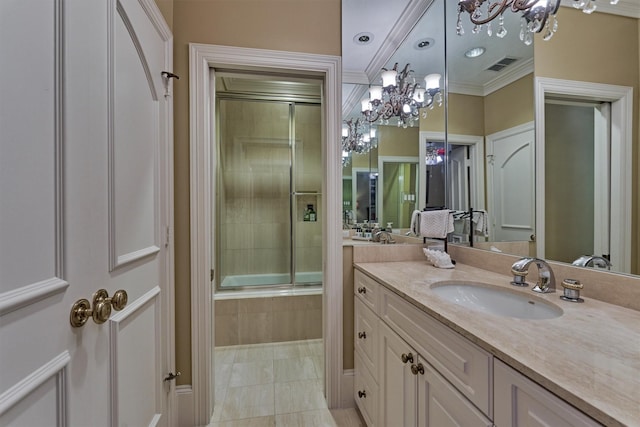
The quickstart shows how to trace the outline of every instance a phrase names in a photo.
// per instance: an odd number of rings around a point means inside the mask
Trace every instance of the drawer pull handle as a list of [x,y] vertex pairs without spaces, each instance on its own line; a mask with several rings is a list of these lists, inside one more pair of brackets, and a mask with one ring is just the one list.
[[416,375],[420,374],[424,375],[425,371],[424,370],[424,366],[420,363],[416,364],[418,365],[412,364],[411,366],[411,370],[412,374]]
[[366,398],[366,391],[362,390],[363,391],[358,391],[358,394],[359,398]]
[[358,289],[358,293],[362,294],[366,294],[366,288],[364,287],[359,287]]
[[366,332],[359,332],[358,334],[358,338],[362,339],[366,339]]
[[412,353],[407,353],[409,354],[402,354],[401,357],[402,362],[406,364],[407,363],[413,363],[413,357]]

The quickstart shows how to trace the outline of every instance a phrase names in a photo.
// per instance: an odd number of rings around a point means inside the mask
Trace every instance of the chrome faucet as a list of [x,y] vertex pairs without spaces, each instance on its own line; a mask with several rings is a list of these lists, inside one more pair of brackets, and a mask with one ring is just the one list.
[[572,265],[577,266],[588,267],[590,263],[594,267],[604,268],[610,269],[612,265],[609,260],[601,256],[593,255],[588,256],[584,255],[572,262]]
[[375,232],[373,236],[373,241],[375,242],[379,242],[383,244],[390,244],[395,243],[395,240],[394,240],[389,232],[385,230],[381,230],[376,232]]
[[512,273],[514,276],[514,280],[510,283],[515,286],[528,286],[525,280],[529,267],[533,262],[538,268],[538,273],[539,279],[536,285],[532,290],[541,293],[548,293],[555,292],[555,278],[553,272],[547,262],[541,259],[531,257],[527,257],[519,260],[512,265]]

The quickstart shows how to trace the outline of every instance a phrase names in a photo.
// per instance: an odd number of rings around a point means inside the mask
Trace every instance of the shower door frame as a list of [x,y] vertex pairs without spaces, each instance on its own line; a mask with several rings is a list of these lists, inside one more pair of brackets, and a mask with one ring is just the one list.
[[[297,106],[318,106],[322,109],[322,100],[310,97],[288,96],[252,95],[233,93],[216,94],[215,105],[218,112],[220,101],[225,100],[283,104],[288,106],[288,135],[287,139],[289,148],[288,156],[289,162],[289,267],[288,273],[290,278],[289,283],[256,285],[242,285],[222,287],[222,279],[220,262],[222,239],[217,239],[213,244],[216,248],[212,261],[216,265],[215,272],[215,291],[261,290],[270,289],[292,289],[296,287],[313,286],[322,285],[322,280],[318,283],[301,283],[296,281],[297,266],[296,241],[297,196],[312,195],[322,197],[322,192],[298,192],[296,184],[296,149],[297,145],[296,132],[296,120],[295,115]],[[216,194],[221,194],[217,186],[221,185],[221,171],[220,162],[216,162],[213,167],[216,179],[212,180],[212,187],[216,188],[216,192],[212,196],[213,200],[217,200]],[[218,117],[214,118],[218,124],[215,136],[215,145],[216,157],[220,158],[221,141],[220,136],[221,128]],[[214,203],[216,214],[213,226],[215,231],[221,229],[221,219],[219,203]]]
[[[323,330],[325,362],[325,393],[329,409],[340,407],[343,382],[345,389],[349,380],[343,377],[343,353],[342,225],[341,138],[341,58],[336,56],[190,43],[189,47],[190,65],[190,179],[191,327],[191,349],[192,369],[191,388],[178,395],[180,410],[193,414],[192,425],[207,425],[213,413],[214,402],[213,335],[213,287],[210,279],[211,265],[211,167],[215,160],[211,147],[212,136],[215,132],[215,124],[210,120],[216,111],[212,96],[216,83],[210,81],[214,69],[285,72],[307,77],[318,77],[323,83],[322,113],[323,117],[322,159],[324,176],[322,186],[324,213],[321,219],[323,232]],[[350,393],[346,390],[346,399]]]

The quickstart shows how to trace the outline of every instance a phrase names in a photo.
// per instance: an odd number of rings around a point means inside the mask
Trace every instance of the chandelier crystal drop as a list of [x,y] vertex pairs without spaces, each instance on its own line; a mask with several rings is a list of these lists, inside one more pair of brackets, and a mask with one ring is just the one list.
[[[543,40],[547,41],[554,35],[558,28],[556,14],[560,5],[560,0],[458,0],[458,15],[456,29],[457,35],[463,35],[465,31],[462,25],[461,14],[468,13],[470,22],[474,25],[472,33],[477,34],[482,30],[482,26],[486,24],[487,28],[487,33],[490,37],[494,32],[491,26],[491,20],[499,17],[499,26],[495,34],[501,38],[508,34],[504,24],[504,13],[508,10],[515,13],[521,13],[521,24],[520,39],[529,46],[533,41],[533,34],[543,32]],[[596,0],[572,0],[573,8],[581,9],[584,13],[591,14],[597,9]],[[610,4],[616,5],[619,0],[610,0]]]
[[405,128],[413,126],[420,118],[422,108],[422,117],[426,118],[426,107],[433,108],[434,104],[442,105],[443,99],[440,87],[441,74],[429,74],[424,79],[424,88],[417,84],[409,63],[399,72],[397,62],[391,70],[383,69],[382,76],[382,85],[372,85],[369,89],[369,98],[362,100],[361,110],[364,118],[368,123],[373,123],[379,120],[383,124],[388,125],[391,118],[397,118],[397,126]]
[[502,38],[506,36],[507,30],[504,24],[504,13],[509,10],[515,13],[521,13],[521,24],[520,39],[529,46],[533,41],[533,33],[544,32],[543,38],[547,40],[551,38],[557,29],[557,21],[555,16],[560,5],[560,0],[458,0],[458,21],[455,32],[459,35],[465,34],[461,21],[461,14],[468,13],[470,22],[474,25],[473,33],[479,33],[486,23],[487,33],[490,37],[494,32],[490,22],[496,18],[499,18],[498,28],[495,32],[496,36]]

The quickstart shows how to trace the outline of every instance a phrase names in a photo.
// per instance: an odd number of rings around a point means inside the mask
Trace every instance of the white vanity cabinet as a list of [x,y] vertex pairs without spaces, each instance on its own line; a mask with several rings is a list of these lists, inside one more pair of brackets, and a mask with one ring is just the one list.
[[494,365],[495,419],[495,427],[504,427],[532,425],[554,427],[593,427],[601,425],[559,398],[499,360],[495,359]]
[[489,353],[357,269],[354,275],[355,290],[355,400],[368,427],[396,427],[404,426],[435,427],[461,426],[470,427],[493,426],[504,427],[531,425],[554,427],[590,427],[602,426],[580,411],[496,358]]
[[379,394],[378,379],[378,365],[379,320],[376,314],[378,307],[378,294],[380,285],[366,275],[356,271],[354,279],[354,291],[356,296],[354,307],[354,329],[355,343],[354,366],[355,370],[354,387],[354,398],[367,426],[371,427],[382,425],[378,423]]
[[411,426],[428,427],[483,426],[489,427],[494,424],[472,404],[433,368],[421,355],[385,324],[381,321],[380,330],[380,346],[379,393],[380,399],[379,426]]
[[491,356],[385,288],[369,277],[356,270],[354,276],[355,308],[355,361],[354,398],[368,426],[435,426],[442,427],[459,425],[470,426],[491,426],[490,416]]

